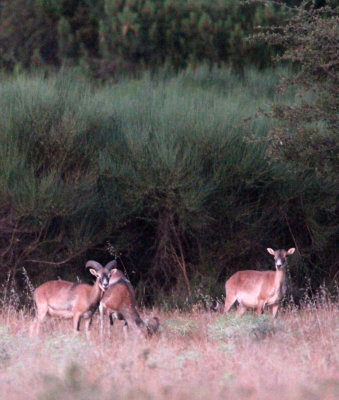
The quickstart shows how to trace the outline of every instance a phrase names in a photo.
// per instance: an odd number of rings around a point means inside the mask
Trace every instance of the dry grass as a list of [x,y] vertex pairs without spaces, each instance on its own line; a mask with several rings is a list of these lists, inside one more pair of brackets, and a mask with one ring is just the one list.
[[48,320],[40,337],[29,338],[27,333],[33,317],[26,311],[18,312],[4,307],[0,317],[0,377],[1,397],[9,400],[20,399],[105,399],[214,399],[316,399],[327,400],[339,398],[339,304],[324,304],[317,307],[306,307],[302,310],[289,310],[274,321],[268,315],[258,319],[250,315],[240,318],[232,314],[225,316],[216,313],[198,312],[183,314],[175,312],[165,314],[159,313],[162,323],[162,333],[148,341],[138,338],[123,339],[121,321],[113,327],[110,338],[107,333],[100,341],[98,318],[94,320],[91,340],[87,341],[83,334],[76,337],[72,334],[70,321]]

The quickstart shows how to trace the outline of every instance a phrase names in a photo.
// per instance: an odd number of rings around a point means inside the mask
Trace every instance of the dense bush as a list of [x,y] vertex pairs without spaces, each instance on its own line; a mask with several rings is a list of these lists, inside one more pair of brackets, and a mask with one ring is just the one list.
[[[76,75],[61,73],[51,78],[31,77],[4,78],[0,85],[0,231],[1,280],[9,271],[18,280],[23,266],[35,283],[58,276],[71,279],[83,276],[85,259],[93,258],[103,262],[111,259],[112,254],[120,255],[121,264],[147,303],[175,288],[183,303],[194,286],[193,296],[222,296],[224,279],[236,269],[267,268],[272,262],[265,250],[267,246],[280,247],[296,246],[301,257],[291,260],[293,280],[300,286],[311,276],[313,286],[334,278],[336,254],[323,251],[332,242],[337,224],[331,220],[335,197],[335,188],[312,171],[295,174],[281,162],[271,163],[265,157],[266,143],[248,143],[245,139],[251,131],[258,137],[265,136],[272,125],[268,118],[263,117],[243,123],[261,107],[268,107],[277,98],[273,90],[278,81],[279,72],[247,70],[242,81],[228,71],[201,67],[195,71],[187,70],[175,76],[145,76],[139,81],[124,81],[112,86],[92,87]],[[294,96],[286,94],[278,99],[290,103]]]
[[[332,200],[324,201],[321,192],[314,195],[314,205],[311,218],[305,220],[305,235],[308,239],[310,254],[315,247],[324,256],[336,252],[336,242],[327,238],[336,235],[338,227],[338,170],[339,148],[339,130],[338,111],[339,107],[338,84],[339,60],[338,62],[339,10],[338,3],[334,1],[304,2],[302,6],[287,10],[290,14],[289,22],[283,27],[274,27],[258,36],[271,44],[278,45],[285,49],[277,59],[278,62],[288,62],[294,66],[294,73],[281,79],[279,90],[284,91],[293,89],[296,93],[296,101],[288,105],[275,100],[268,115],[274,120],[274,124],[264,139],[267,143],[267,158],[274,163],[280,163],[301,182],[307,177],[311,183],[315,178],[328,188],[328,193],[332,193]],[[338,264],[334,262],[329,268],[332,275],[338,274]],[[303,202],[304,192],[302,192],[298,202]]]
[[204,61],[214,64],[228,63],[241,70],[247,63],[254,63],[258,66],[269,64],[272,51],[266,44],[249,44],[246,40],[259,24],[264,26],[283,23],[285,13],[274,6],[264,6],[260,4],[246,4],[235,0],[199,1],[182,0],[178,1],[142,0],[103,0],[99,1],[83,0],[70,0],[66,1],[52,0],[0,0],[0,67],[9,70],[16,70],[65,65],[79,66],[83,70],[92,72],[97,76],[104,78],[126,71],[133,73],[141,69],[150,67],[155,68],[166,64],[178,69],[190,65],[194,66]]
[[278,62],[285,61],[295,65],[294,74],[283,78],[280,85],[281,90],[295,88],[298,100],[292,105],[275,103],[272,108],[271,116],[277,121],[267,138],[269,143],[269,156],[275,160],[282,159],[289,162],[290,169],[303,170],[308,169],[315,170],[324,180],[335,181],[337,177],[338,157],[338,135],[339,131],[338,116],[339,103],[337,86],[339,79],[338,74],[339,66],[338,55],[339,47],[338,43],[339,29],[339,7],[333,2],[329,1],[330,6],[314,8],[307,3],[302,7],[287,10],[292,14],[289,21],[284,27],[273,27],[258,37],[271,44],[279,45],[285,49],[277,58]]

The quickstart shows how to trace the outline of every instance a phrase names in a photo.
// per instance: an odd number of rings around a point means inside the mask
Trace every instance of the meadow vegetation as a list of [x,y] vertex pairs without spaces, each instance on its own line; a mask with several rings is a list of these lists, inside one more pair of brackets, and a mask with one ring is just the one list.
[[[125,340],[122,331],[122,322],[116,322],[109,335],[100,338],[98,317],[94,319],[90,341],[86,341],[83,331],[80,336],[73,336],[71,321],[47,320],[41,336],[29,338],[28,331],[33,319],[28,310],[17,311],[9,306],[2,308],[0,318],[0,374],[1,396],[9,400],[24,399],[30,400],[49,399],[85,400],[99,397],[104,400],[117,399],[169,399],[182,400],[190,398],[201,399],[211,398],[216,399],[292,399],[336,400],[339,395],[339,306],[322,296],[306,302],[301,310],[292,304],[282,311],[277,321],[267,314],[259,317],[250,314],[240,317],[233,313],[226,315],[201,310],[185,313],[175,310],[171,312],[151,311],[160,316],[162,327],[160,334],[148,340],[133,336]],[[143,311],[143,317],[150,313]]]

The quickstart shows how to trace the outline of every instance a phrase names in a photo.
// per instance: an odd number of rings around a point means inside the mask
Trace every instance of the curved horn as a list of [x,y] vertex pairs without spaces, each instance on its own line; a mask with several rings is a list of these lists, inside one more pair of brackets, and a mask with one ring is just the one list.
[[98,270],[102,268],[102,266],[99,262],[93,260],[87,261],[85,268],[86,267],[87,268],[91,267],[98,271]]
[[111,261],[105,265],[105,267],[108,271],[112,270],[112,269],[117,267],[117,261],[115,260],[113,260]]

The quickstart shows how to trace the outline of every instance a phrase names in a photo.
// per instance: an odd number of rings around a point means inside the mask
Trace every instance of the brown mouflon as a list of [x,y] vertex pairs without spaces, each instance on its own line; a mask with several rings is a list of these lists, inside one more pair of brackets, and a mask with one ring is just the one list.
[[278,310],[280,301],[284,295],[286,290],[286,278],[287,256],[291,255],[295,252],[295,248],[290,248],[288,251],[284,250],[274,250],[267,247],[267,251],[274,256],[276,271],[263,271],[249,270],[239,271],[234,274],[227,280],[225,285],[226,293],[225,307],[224,312],[228,312],[232,306],[236,301],[240,304],[238,310],[241,316],[245,313],[248,308],[255,308],[258,315],[262,314],[265,306],[271,306],[273,316],[276,317]]

